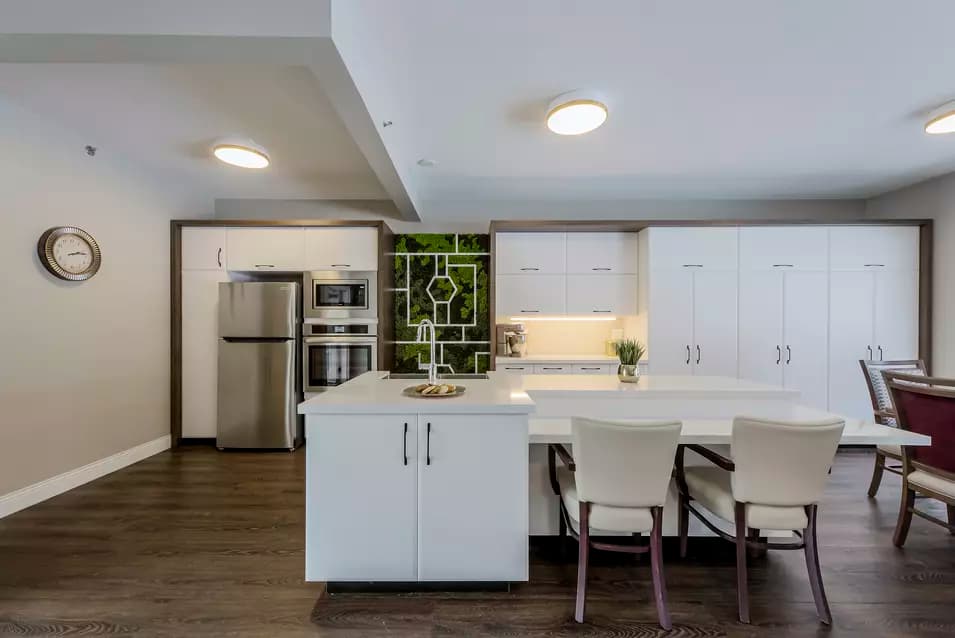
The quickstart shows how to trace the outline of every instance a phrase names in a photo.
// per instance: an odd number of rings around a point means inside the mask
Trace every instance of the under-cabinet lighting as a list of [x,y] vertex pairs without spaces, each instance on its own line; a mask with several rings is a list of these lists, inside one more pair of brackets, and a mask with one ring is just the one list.
[[510,321],[515,322],[538,321],[615,321],[618,317],[605,315],[593,316],[531,316],[523,315],[521,316],[513,316],[509,318]]

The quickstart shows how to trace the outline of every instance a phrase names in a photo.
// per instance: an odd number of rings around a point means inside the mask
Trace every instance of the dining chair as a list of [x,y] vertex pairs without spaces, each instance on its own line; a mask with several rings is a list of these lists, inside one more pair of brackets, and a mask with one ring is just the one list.
[[[667,630],[672,627],[668,609],[662,555],[662,535],[663,513],[682,425],[679,421],[624,423],[574,417],[572,421],[573,456],[563,445],[553,444],[549,446],[549,466],[552,486],[559,497],[560,542],[564,542],[568,531],[579,543],[575,621],[584,621],[589,553],[591,549],[639,554],[649,552],[655,602],[660,626]],[[635,536],[650,532],[649,545],[621,544],[600,540],[592,535],[596,530],[615,536],[622,534]],[[561,461],[562,467],[557,467],[556,458]]]
[[[868,389],[876,423],[893,427],[898,427],[890,396],[882,372],[900,372],[908,374],[924,376],[927,368],[921,359],[913,360],[859,360]],[[899,445],[882,444],[877,446],[875,462],[868,492],[870,498],[875,498],[881,483],[884,471],[902,476],[902,452]],[[894,464],[887,464],[887,459]]]
[[[884,374],[891,396],[900,429],[931,437],[931,446],[902,446],[903,458],[903,490],[899,516],[893,541],[898,548],[904,545],[914,514],[942,526],[955,536],[955,380],[890,372]],[[944,502],[947,510],[947,522],[914,507],[916,493]]]
[[[730,451],[731,459],[700,445],[680,445],[676,459],[676,475],[679,492],[679,529],[681,558],[686,556],[688,539],[688,514],[692,513],[717,536],[736,544],[738,614],[741,622],[750,623],[747,575],[747,548],[761,553],[767,550],[803,550],[817,612],[822,622],[829,625],[832,621],[820,570],[816,535],[819,503],[845,423],[842,419],[795,422],[736,417],[733,422]],[[793,531],[797,542],[769,542],[759,534],[766,530]],[[735,525],[734,536],[722,531],[696,508],[695,501],[713,515]],[[714,465],[685,467],[684,458],[687,449],[697,453]]]

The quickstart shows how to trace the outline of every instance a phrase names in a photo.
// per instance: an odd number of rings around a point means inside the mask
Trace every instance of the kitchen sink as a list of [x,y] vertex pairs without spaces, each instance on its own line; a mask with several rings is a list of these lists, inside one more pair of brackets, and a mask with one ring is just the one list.
[[[490,378],[487,374],[475,373],[470,374],[465,373],[463,374],[439,374],[438,378],[444,380],[486,380]],[[417,380],[427,380],[428,376],[426,373],[388,373],[381,378],[384,379],[394,379]]]

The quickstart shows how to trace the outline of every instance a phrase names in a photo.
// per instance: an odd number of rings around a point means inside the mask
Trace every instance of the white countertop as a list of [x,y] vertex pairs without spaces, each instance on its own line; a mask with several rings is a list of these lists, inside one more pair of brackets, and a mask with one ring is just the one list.
[[711,398],[767,398],[796,400],[800,394],[796,391],[729,377],[676,375],[643,375],[637,383],[622,383],[613,375],[520,375],[514,383],[533,398],[540,397],[582,398],[617,399],[684,398],[688,399]]
[[467,390],[459,397],[427,399],[403,396],[402,389],[420,384],[422,380],[398,379],[384,379],[386,372],[368,372],[299,404],[298,412],[305,415],[326,414],[399,414],[404,413],[429,414],[462,414],[527,414],[533,412],[535,405],[528,395],[519,388],[514,387],[509,376],[504,374],[490,373],[488,380],[478,379],[452,380],[455,384],[464,386]]

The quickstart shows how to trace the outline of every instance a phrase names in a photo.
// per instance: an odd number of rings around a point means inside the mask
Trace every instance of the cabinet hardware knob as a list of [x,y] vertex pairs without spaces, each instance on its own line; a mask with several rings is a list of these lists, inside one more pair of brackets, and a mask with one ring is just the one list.
[[222,249],[223,248],[219,247],[217,253],[217,263],[219,267],[222,267],[222,258],[221,260],[222,254]]
[[427,425],[426,450],[426,465],[431,465],[430,448],[431,423],[428,422]]

